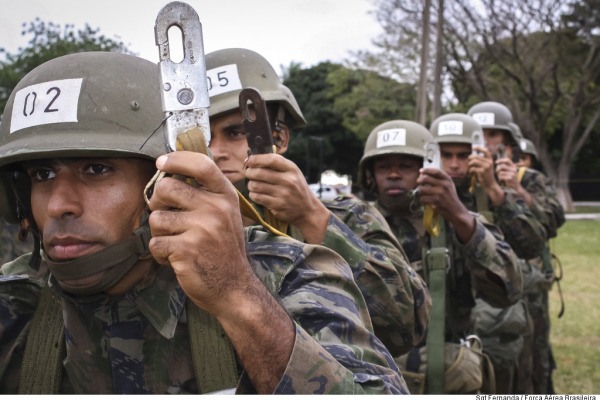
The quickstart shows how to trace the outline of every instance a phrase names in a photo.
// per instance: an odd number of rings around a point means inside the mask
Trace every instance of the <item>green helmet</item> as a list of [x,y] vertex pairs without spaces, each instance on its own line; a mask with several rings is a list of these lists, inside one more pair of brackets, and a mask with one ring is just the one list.
[[266,59],[256,52],[247,49],[237,48],[228,48],[206,54],[206,63],[210,102],[209,116],[214,117],[225,112],[239,109],[239,93],[243,88],[252,87],[258,90],[267,103],[278,103],[283,106],[284,116],[277,116],[291,128],[299,128],[307,124],[295,98],[290,89],[284,86],[273,68]]
[[26,75],[15,88],[8,100],[0,126],[0,216],[11,222],[17,222],[16,202],[11,189],[11,182],[15,163],[28,160],[61,157],[139,157],[153,160],[167,151],[162,130],[157,131],[164,118],[161,104],[158,71],[156,64],[135,56],[108,52],[84,52],[56,58],[39,66]]
[[503,130],[509,132],[513,141],[518,144],[519,138],[511,125],[514,121],[511,111],[505,105],[498,102],[490,101],[486,101],[474,105],[468,110],[467,114],[471,116],[480,124],[483,129],[492,129]]
[[372,160],[380,156],[391,154],[408,155],[423,158],[425,155],[424,145],[433,139],[429,131],[423,126],[415,122],[406,120],[393,120],[381,124],[375,127],[369,135],[366,141],[363,155],[359,163],[358,172],[358,183],[363,190],[371,190],[367,181],[368,175],[372,173],[370,170]]
[[472,139],[474,133],[479,132],[479,134],[483,135],[482,129],[475,119],[466,114],[458,113],[448,113],[437,118],[431,123],[430,131],[437,143],[463,143],[472,145],[473,141]]
[[532,141],[528,139],[522,139],[519,144],[522,153],[532,155],[537,161],[538,157],[538,156],[536,148]]

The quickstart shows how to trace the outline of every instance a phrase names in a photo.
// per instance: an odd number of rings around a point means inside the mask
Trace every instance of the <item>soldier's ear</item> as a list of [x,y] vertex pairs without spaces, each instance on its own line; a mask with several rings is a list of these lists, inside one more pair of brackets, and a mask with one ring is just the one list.
[[281,123],[278,120],[275,125],[275,128],[272,133],[275,146],[276,146],[278,154],[283,154],[287,151],[289,144],[290,137],[290,133],[289,129],[286,125]]

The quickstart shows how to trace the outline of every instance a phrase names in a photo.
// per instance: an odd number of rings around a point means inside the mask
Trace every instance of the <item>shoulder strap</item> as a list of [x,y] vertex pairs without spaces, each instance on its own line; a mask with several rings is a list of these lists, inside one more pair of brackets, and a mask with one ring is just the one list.
[[59,392],[63,369],[62,363],[65,352],[64,327],[61,301],[47,285],[43,287],[37,309],[30,324],[21,367],[19,382],[19,394],[55,394]]
[[426,274],[427,272],[429,289],[432,300],[432,306],[427,335],[427,394],[442,394],[444,391],[445,355],[444,351],[445,333],[445,322],[446,270],[449,265],[449,253],[446,242],[446,223],[443,218],[439,217],[439,235],[430,235],[431,248],[426,251],[424,259]]
[[518,177],[518,181],[521,182],[524,175],[527,169],[526,167],[522,166],[518,168],[517,177]]
[[482,186],[478,183],[476,183],[473,190],[477,212],[485,217],[489,221],[487,222],[493,223],[494,221],[493,213],[489,210],[489,200],[487,194]]
[[232,343],[217,320],[211,315],[202,310],[188,300],[186,306],[189,332],[194,368],[200,392],[204,394],[237,387],[238,377],[236,358]]

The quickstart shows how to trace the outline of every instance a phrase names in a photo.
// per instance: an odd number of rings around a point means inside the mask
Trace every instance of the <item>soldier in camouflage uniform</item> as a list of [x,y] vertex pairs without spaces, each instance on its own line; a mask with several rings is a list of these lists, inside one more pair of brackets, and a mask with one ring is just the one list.
[[[235,189],[206,155],[180,151],[163,156],[166,146],[160,129],[165,118],[160,105],[158,70],[154,63],[129,55],[99,52],[74,54],[46,62],[22,79],[9,99],[0,128],[0,215],[12,222],[22,221],[41,242],[42,259],[27,254],[2,267],[0,282],[0,390],[15,394],[18,384],[24,393],[201,393],[224,387],[213,381],[232,376],[227,382],[241,393],[407,393],[406,386],[389,352],[372,332],[367,308],[346,261],[330,250],[243,227]],[[157,168],[168,175],[154,184],[148,206],[143,199],[144,187]],[[191,186],[172,175],[192,177],[199,185]]]
[[[513,189],[526,203],[545,228],[546,240],[557,236],[557,229],[565,222],[564,211],[557,199],[553,185],[543,173],[530,168],[519,167],[513,160],[519,162],[522,151],[527,148],[519,126],[514,123],[510,110],[502,104],[495,102],[483,102],[472,107],[469,113],[481,121],[488,142],[492,147],[502,145],[507,149],[509,172],[503,180],[505,185]],[[546,394],[550,377],[550,323],[548,297],[548,291],[554,279],[547,240],[543,252],[535,257],[526,257],[524,273],[526,277],[524,290],[528,307],[533,323],[533,332],[530,343],[532,358],[531,374],[524,368],[520,369],[521,378],[516,389],[516,393],[529,393]]]
[[18,236],[20,229],[18,225],[9,223],[2,219],[0,219],[0,265],[12,260],[13,260],[19,256],[32,251],[33,247],[33,242],[29,237],[19,241]]
[[[474,332],[471,311],[475,305],[475,295],[479,295],[498,307],[509,306],[519,299],[521,292],[521,282],[516,263],[516,256],[504,240],[500,230],[476,214],[468,211],[459,200],[451,178],[443,170],[434,168],[422,168],[425,143],[433,139],[426,127],[410,121],[397,120],[384,123],[373,129],[366,142],[364,153],[359,165],[359,183],[365,191],[378,195],[375,205],[383,214],[408,255],[410,262],[420,274],[427,275],[423,263],[424,251],[430,248],[431,237],[424,224],[422,205],[432,205],[447,223],[447,246],[451,259],[446,279],[445,342],[461,343]],[[418,186],[419,197],[415,197],[415,190]]]
[[[267,208],[279,219],[289,225],[288,234],[309,244],[321,244],[334,250],[346,260],[352,268],[355,279],[367,302],[375,332],[394,356],[399,356],[421,341],[429,318],[431,300],[425,284],[410,266],[402,249],[381,215],[373,206],[352,196],[340,196],[336,199],[322,202],[312,193],[302,173],[296,165],[282,156],[286,152],[290,138],[290,129],[302,127],[306,124],[302,113],[291,91],[281,83],[272,66],[260,55],[250,50],[233,48],[216,51],[206,55],[208,76],[222,78],[212,80],[210,117],[212,138],[210,148],[217,165],[236,186],[244,186],[247,179],[247,189],[242,187],[253,201]],[[273,137],[279,154],[253,155],[248,158],[248,145],[239,108],[239,92],[245,87],[255,87],[264,96],[270,114]]]

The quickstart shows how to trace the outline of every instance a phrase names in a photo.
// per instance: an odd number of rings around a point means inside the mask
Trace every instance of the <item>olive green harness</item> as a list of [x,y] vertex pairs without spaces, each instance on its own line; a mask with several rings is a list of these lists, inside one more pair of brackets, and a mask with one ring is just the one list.
[[[19,380],[19,394],[52,394],[59,393],[63,369],[62,363],[65,353],[64,328],[61,299],[46,285],[42,290],[38,307],[31,322],[24,353]],[[238,377],[236,359],[233,347],[222,327],[215,318],[188,301],[186,305],[188,324],[195,375],[202,394],[237,387]]]

